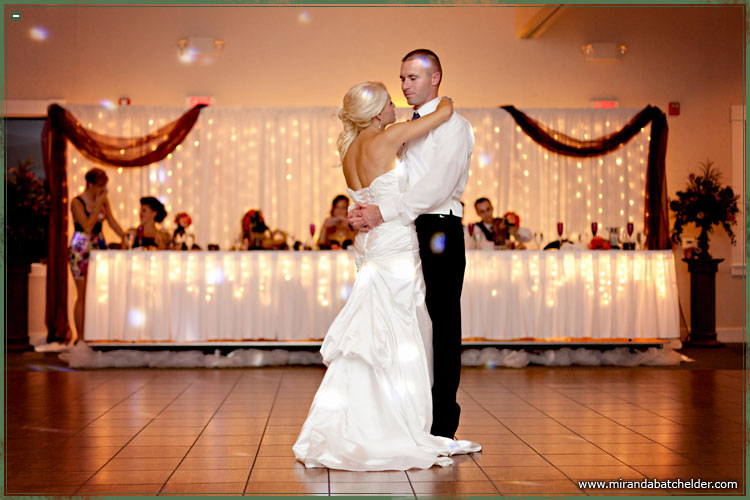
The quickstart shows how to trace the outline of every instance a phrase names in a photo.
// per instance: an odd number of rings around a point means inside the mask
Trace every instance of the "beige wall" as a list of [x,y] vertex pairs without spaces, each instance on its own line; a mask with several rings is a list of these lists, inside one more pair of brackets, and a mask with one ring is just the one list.
[[[700,161],[710,157],[723,172],[726,181],[742,182],[731,178],[729,106],[743,103],[743,64],[744,22],[741,7],[565,7],[539,39],[523,40],[515,37],[514,7],[450,7],[309,8],[297,7],[144,7],[122,8],[86,7],[23,7],[23,22],[7,24],[7,99],[65,98],[68,103],[93,103],[128,95],[135,105],[184,105],[186,95],[213,95],[218,106],[281,106],[336,105],[351,84],[371,78],[385,82],[398,104],[405,104],[398,88],[399,57],[412,48],[426,46],[439,53],[445,69],[443,92],[453,97],[459,107],[489,107],[510,103],[520,107],[587,107],[593,98],[617,98],[622,107],[640,108],[651,103],[666,111],[670,100],[682,103],[681,116],[669,117],[670,136],[667,160],[670,195],[683,186],[687,175]],[[730,244],[722,229],[712,237],[712,254],[726,259],[718,275],[717,327],[740,328],[744,321],[743,281],[729,274]],[[176,59],[176,39],[189,35],[221,37],[227,44],[220,60],[210,67],[185,66]],[[585,62],[579,48],[584,42],[625,42],[630,50],[621,62]],[[689,312],[689,279],[684,262],[677,261],[680,292],[686,316]],[[45,42],[30,41],[26,31],[34,24],[48,28],[51,37]],[[307,11],[310,23],[300,23],[297,17]]]

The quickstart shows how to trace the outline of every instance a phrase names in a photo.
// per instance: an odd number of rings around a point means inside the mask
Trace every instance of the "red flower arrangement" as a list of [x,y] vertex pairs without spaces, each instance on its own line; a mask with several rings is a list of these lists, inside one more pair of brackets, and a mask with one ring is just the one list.
[[514,228],[520,227],[520,217],[515,212],[510,211],[505,213],[503,217],[505,221],[506,226]]
[[689,174],[688,185],[684,191],[678,191],[676,200],[670,201],[669,207],[675,214],[675,221],[672,231],[672,240],[677,243],[681,242],[681,235],[686,224],[694,223],[701,231],[698,241],[698,246],[691,255],[691,258],[704,259],[712,259],[709,253],[708,234],[713,230],[713,226],[722,225],[729,236],[732,244],[736,243],[735,236],[731,227],[736,224],[736,215],[739,210],[737,203],[739,198],[729,186],[723,187],[720,182],[721,176],[720,172],[712,168],[713,162],[708,160],[702,165],[702,175]]
[[180,212],[175,218],[174,221],[178,227],[183,229],[183,231],[192,224],[192,220],[188,213],[184,212]]
[[588,246],[589,250],[609,250],[611,247],[611,243],[603,238],[599,236],[594,236]]

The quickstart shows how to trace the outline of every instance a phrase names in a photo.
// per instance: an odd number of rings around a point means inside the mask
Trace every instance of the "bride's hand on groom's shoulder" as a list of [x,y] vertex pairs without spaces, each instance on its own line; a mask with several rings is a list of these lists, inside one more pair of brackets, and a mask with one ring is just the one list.
[[453,102],[451,98],[446,96],[443,96],[437,106],[437,110],[441,111],[445,110],[449,117],[452,113],[454,108],[453,106]]

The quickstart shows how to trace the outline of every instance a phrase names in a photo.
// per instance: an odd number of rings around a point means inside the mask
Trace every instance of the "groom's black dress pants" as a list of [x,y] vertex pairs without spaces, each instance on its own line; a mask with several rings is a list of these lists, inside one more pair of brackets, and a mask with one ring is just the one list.
[[460,218],[452,215],[425,214],[418,217],[415,222],[426,288],[426,306],[432,321],[433,331],[434,378],[432,389],[433,411],[431,434],[453,438],[459,423],[460,407],[456,401],[456,396],[460,380],[461,362],[461,319],[460,302],[466,261],[463,229]]

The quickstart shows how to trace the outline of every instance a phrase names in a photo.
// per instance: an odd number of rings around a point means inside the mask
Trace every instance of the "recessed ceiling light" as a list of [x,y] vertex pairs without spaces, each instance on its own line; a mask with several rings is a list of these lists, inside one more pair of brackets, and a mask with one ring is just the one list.
[[49,35],[46,29],[36,26],[29,29],[29,37],[33,40],[39,41],[43,41],[47,39]]

